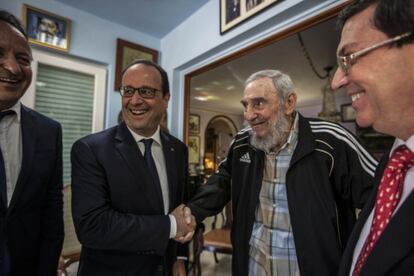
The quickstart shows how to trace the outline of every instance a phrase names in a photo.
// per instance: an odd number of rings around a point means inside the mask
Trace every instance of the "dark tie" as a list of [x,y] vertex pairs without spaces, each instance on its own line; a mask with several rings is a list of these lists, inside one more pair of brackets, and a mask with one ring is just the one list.
[[[3,204],[4,204],[4,208],[7,209],[7,186],[5,170],[4,161],[2,152],[0,147],[0,193]],[[0,247],[3,253],[1,257],[0,255],[1,260],[0,271],[0,275],[9,275],[10,271],[10,261],[7,246],[5,242],[5,240],[3,240],[0,245]],[[5,116],[15,114],[15,112],[11,110],[7,110],[7,111],[0,112],[0,122]]]
[[153,139],[142,139],[141,141],[143,142],[145,147],[144,158],[147,165],[150,173],[154,181],[154,184],[160,186],[160,182],[158,174],[154,160],[152,154],[151,148],[153,141]]
[[403,145],[396,148],[388,161],[386,168],[384,171],[377,193],[375,205],[374,214],[370,231],[362,249],[359,255],[352,276],[358,276],[373,248],[388,224],[395,209],[400,199],[406,173],[414,164],[414,153],[404,145]]

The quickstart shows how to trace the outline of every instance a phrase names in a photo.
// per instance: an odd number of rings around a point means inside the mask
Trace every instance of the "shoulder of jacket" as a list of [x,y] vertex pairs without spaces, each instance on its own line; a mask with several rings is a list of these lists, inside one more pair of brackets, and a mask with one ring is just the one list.
[[324,121],[316,119],[310,119],[309,123],[311,130],[315,137],[315,140],[320,148],[328,150],[329,152],[333,151],[337,151],[341,149],[348,149],[347,152],[353,152],[363,167],[368,173],[372,175],[377,165],[377,162],[367,150],[361,145],[357,139],[351,132],[340,125],[336,123]]
[[234,148],[244,146],[249,146],[249,141],[251,132],[251,128],[250,127],[246,127],[238,132],[235,136],[232,142],[230,143],[234,150]]

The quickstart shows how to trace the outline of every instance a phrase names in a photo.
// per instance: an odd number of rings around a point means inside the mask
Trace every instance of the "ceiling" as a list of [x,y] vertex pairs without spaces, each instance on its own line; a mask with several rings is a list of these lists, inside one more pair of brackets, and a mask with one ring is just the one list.
[[111,0],[56,0],[67,5],[94,15],[130,28],[135,29],[141,32],[157,38],[162,38],[171,31],[202,6],[209,0],[119,0],[115,1]]
[[[265,69],[278,69],[290,75],[295,85],[298,98],[298,107],[322,102],[322,88],[326,86],[328,79],[320,80],[312,70],[300,44],[298,37],[295,34],[287,38],[257,50],[195,77],[191,78],[190,108],[195,108],[222,113],[224,109],[229,114],[241,115],[243,111],[240,101],[243,97],[244,81],[254,72]],[[324,67],[336,65],[336,48],[338,44],[340,35],[335,26],[336,18],[334,18],[301,32],[302,39],[312,61],[320,75],[325,75]]]

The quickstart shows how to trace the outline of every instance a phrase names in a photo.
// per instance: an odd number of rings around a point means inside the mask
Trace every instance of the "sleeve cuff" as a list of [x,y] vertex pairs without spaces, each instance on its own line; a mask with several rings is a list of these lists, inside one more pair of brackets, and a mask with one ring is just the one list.
[[170,220],[170,225],[171,225],[170,229],[170,233],[169,238],[171,239],[175,237],[177,232],[177,225],[176,220],[174,216],[170,214],[169,216]]

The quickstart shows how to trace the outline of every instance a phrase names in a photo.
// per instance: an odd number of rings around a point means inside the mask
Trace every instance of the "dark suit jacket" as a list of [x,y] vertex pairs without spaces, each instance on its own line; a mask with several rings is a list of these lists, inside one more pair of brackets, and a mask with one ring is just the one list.
[[[414,275],[414,193],[411,193],[390,221],[368,258],[361,272],[360,276],[410,276]],[[349,240],[345,251],[343,255],[338,275],[343,276],[348,276],[352,264],[353,252],[363,227],[373,208],[374,208],[375,200],[379,184],[388,159],[389,153],[386,153],[377,170],[375,179],[376,189],[372,194],[366,206],[361,213]]]
[[[85,276],[96,275],[104,276],[129,275],[171,275],[171,266],[176,259],[177,243],[169,239],[170,227],[169,217],[165,215],[162,200],[161,189],[153,184],[150,174],[146,168],[145,162],[137,144],[125,124],[122,124],[99,133],[93,134],[81,139],[74,144],[72,150],[72,210],[75,228],[78,238],[82,245],[79,275]],[[170,135],[161,131],[161,138],[166,165],[170,200],[170,211],[183,202],[183,198],[187,181],[187,148],[182,142]]]
[[23,151],[23,156],[21,169],[9,207],[0,198],[0,241],[6,244],[10,253],[11,271],[13,276],[27,275],[52,276],[56,275],[59,256],[61,252],[64,237],[63,216],[62,171],[62,136],[60,124],[34,111],[22,106],[21,111],[21,120]]

